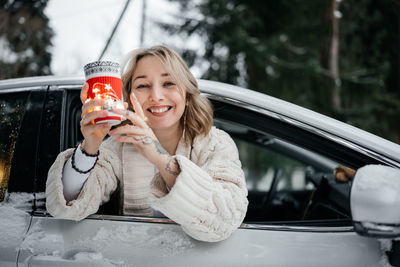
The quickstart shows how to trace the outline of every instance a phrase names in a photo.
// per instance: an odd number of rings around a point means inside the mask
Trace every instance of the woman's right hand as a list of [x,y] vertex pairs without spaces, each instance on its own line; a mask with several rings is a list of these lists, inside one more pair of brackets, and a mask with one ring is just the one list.
[[84,139],[83,143],[81,144],[82,148],[86,152],[90,154],[96,154],[103,140],[111,128],[110,124],[108,123],[95,124],[94,119],[108,116],[108,111],[106,110],[91,111],[94,107],[98,106],[102,107],[105,103],[104,104],[104,100],[96,99],[95,100],[87,99],[87,94],[89,87],[88,83],[86,83],[82,88],[80,96],[82,103],[83,103],[81,117],[80,128],[83,135]]

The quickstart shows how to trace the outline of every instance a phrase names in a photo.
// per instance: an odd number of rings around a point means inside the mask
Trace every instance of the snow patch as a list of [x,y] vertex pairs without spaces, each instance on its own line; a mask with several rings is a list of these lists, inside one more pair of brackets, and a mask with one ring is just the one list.
[[390,267],[393,266],[389,263],[388,258],[386,254],[386,252],[391,250],[392,245],[392,241],[389,239],[379,239],[380,246],[382,253],[380,254],[382,254],[381,258],[379,262],[379,266],[384,267]]
[[[0,39],[0,60],[4,62],[5,63],[15,63],[20,59],[29,58],[33,57],[35,53],[34,52],[31,47],[25,50],[26,51],[17,52],[13,51],[9,42],[6,38],[2,37]],[[26,39],[26,35],[21,35],[21,37],[25,37]]]
[[14,207],[15,208],[22,209],[28,211],[30,211],[32,208],[32,204],[34,199],[34,195],[30,193],[25,193],[22,192],[18,193],[11,193],[7,195],[7,199],[5,205]]
[[8,194],[6,200],[0,204],[0,227],[1,231],[0,238],[0,247],[8,247],[12,244],[15,244],[21,242],[24,235],[27,230],[29,223],[30,215],[25,211],[29,210],[32,205],[33,195],[26,193],[12,193]]
[[89,266],[108,267],[126,267],[124,261],[120,260],[111,260],[103,257],[102,253],[96,252],[89,252],[84,251],[76,253],[72,258],[67,259],[63,257],[58,253],[54,253],[50,255],[42,254],[32,256],[27,262],[34,260],[37,265],[43,263],[43,265],[50,266],[49,264],[54,263],[54,266],[63,262],[67,262],[74,266],[77,265],[79,266],[84,263],[91,265]]
[[358,191],[359,190],[381,189],[384,187],[390,189],[395,189],[396,191],[400,189],[400,171],[396,169],[389,167],[381,165],[368,165],[356,171],[355,184],[352,186],[356,186]]
[[[85,251],[79,251],[72,256],[71,260],[78,262],[88,262],[93,263],[97,262],[102,264],[100,265],[95,265],[98,266],[122,266],[120,267],[126,266],[123,260],[112,260],[105,258],[101,252]],[[62,258],[65,259],[65,256]]]
[[29,219],[29,215],[24,211],[16,209],[16,208],[4,205],[0,205],[0,229],[2,229],[0,237],[0,247],[9,247],[13,243],[19,242],[23,237],[28,227]]
[[20,249],[24,250],[28,250],[32,253],[41,254],[39,253],[44,253],[49,251],[53,251],[53,254],[59,251],[63,251],[64,247],[64,240],[62,234],[50,234],[45,232],[41,225],[40,221],[34,224],[29,233],[24,240],[20,246]]
[[123,225],[112,229],[112,230],[101,227],[92,238],[87,238],[78,240],[76,246],[84,245],[100,250],[106,245],[112,243],[121,243],[131,244],[136,247],[151,248],[161,248],[161,250],[165,252],[165,255],[177,254],[194,247],[194,243],[192,242],[191,238],[186,235],[179,229],[165,229],[164,227],[154,226],[131,226]]
[[102,260],[103,258],[103,257],[102,253],[98,252],[80,252],[76,254],[75,254],[73,258],[74,260],[79,261],[87,261],[98,260]]
[[342,13],[340,11],[336,10],[334,12],[334,17],[338,19],[342,18]]

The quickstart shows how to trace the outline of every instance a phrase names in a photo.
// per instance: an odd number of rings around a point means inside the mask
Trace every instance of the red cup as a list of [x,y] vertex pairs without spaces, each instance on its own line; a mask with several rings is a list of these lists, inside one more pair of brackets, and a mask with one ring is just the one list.
[[110,123],[110,125],[116,125],[122,122],[122,116],[119,115],[112,112],[113,107],[114,108],[124,109],[122,91],[122,81],[120,75],[120,66],[118,63],[110,61],[97,61],[86,64],[84,67],[86,81],[89,85],[89,89],[87,95],[87,99],[103,99],[107,103],[102,107],[97,107],[90,111],[103,109],[108,110],[108,116],[106,117],[98,118],[94,120],[96,124],[101,123]]

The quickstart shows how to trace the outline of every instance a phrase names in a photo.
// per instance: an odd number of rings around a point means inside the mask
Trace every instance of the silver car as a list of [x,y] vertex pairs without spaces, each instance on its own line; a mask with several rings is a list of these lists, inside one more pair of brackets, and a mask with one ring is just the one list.
[[[249,205],[246,217],[240,228],[227,240],[216,243],[199,242],[186,235],[177,224],[165,217],[134,217],[118,215],[118,192],[94,214],[79,222],[53,218],[46,212],[44,192],[48,169],[59,152],[74,146],[83,139],[79,127],[81,107],[79,92],[84,81],[82,77],[61,78],[49,76],[0,81],[0,201],[0,266],[254,266],[399,266],[400,250],[396,237],[400,236],[400,146],[349,125],[290,103],[246,89],[222,83],[199,80],[200,91],[212,102],[215,112],[215,125],[229,133],[237,144],[247,181]],[[339,182],[334,175],[337,165],[357,170],[355,177],[347,182]]]

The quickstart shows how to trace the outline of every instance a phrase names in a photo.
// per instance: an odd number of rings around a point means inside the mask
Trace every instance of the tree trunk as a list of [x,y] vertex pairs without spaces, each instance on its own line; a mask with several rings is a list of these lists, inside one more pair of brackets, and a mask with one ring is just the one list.
[[331,0],[324,18],[324,23],[329,26],[330,30],[325,42],[324,42],[321,53],[321,66],[328,70],[329,75],[332,79],[333,83],[333,88],[330,97],[331,106],[333,111],[336,112],[340,111],[341,107],[341,100],[340,93],[341,83],[339,73],[339,15],[336,14],[339,8],[340,2],[336,0]]
[[[397,47],[400,47],[400,0],[394,0],[394,7],[396,11],[397,15],[397,24],[398,36],[397,41],[398,39],[398,43]],[[397,80],[397,89],[400,94],[400,53],[397,53],[397,73],[398,71]]]
[[[394,9],[396,10],[397,18],[397,25],[398,35],[397,37],[398,43],[397,47],[400,47],[400,0],[393,0],[394,2]],[[400,53],[397,53],[397,73],[398,71],[397,80],[397,95],[399,95],[400,91]],[[394,127],[395,131],[396,131],[395,135],[395,139],[394,141],[399,144],[400,144],[400,128],[396,127]]]

